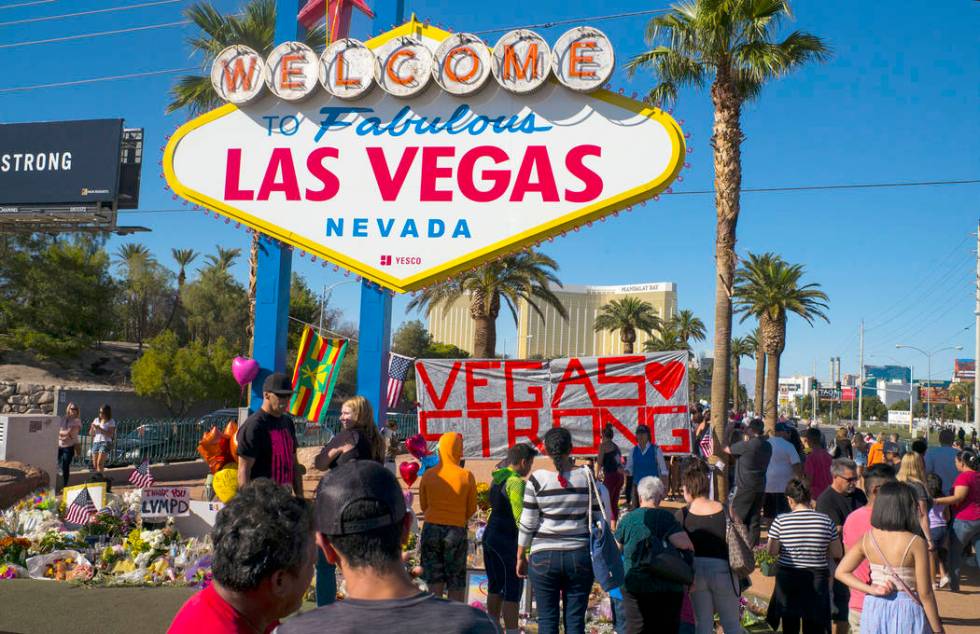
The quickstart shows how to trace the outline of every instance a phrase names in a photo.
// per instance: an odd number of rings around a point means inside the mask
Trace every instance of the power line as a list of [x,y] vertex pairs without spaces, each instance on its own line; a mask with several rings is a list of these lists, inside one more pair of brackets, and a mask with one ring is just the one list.
[[0,5],[0,10],[17,8],[52,3],[58,0],[34,0],[32,1],[6,5]]
[[97,83],[101,82],[163,75],[195,71],[200,69],[193,67],[186,67],[182,68],[166,69],[155,71],[150,71],[78,80],[19,87],[0,88],[0,93],[6,93],[28,91],[44,88],[53,88]]
[[79,34],[47,39],[9,43],[0,45],[0,49],[16,48],[37,45],[92,38],[134,32],[185,25],[190,23],[190,19],[178,21],[119,29],[114,30]]
[[500,28],[477,31],[471,32],[475,35],[479,35],[521,29],[544,28],[550,28],[559,25],[582,22],[595,22],[644,15],[670,12],[672,9],[656,9],[652,10],[646,10],[580,18],[552,21],[534,24],[504,27]]
[[[752,191],[757,193],[791,191],[800,191],[823,190],[865,188],[871,189],[895,186],[895,184],[871,184],[842,186],[834,185],[819,185],[804,187],[768,187],[743,189],[742,191]],[[901,183],[900,186],[936,186],[980,183],[980,179],[972,180],[940,181],[925,181]],[[119,210],[119,213],[183,213],[196,211],[192,209],[173,208],[175,209],[141,210]],[[694,194],[713,194],[715,190],[702,190],[698,191],[673,192],[673,195]],[[166,72],[177,72],[190,69],[174,69]],[[955,268],[948,272],[945,279],[955,272]],[[933,290],[937,289],[934,285]]]
[[185,0],[155,0],[155,1],[136,4],[105,8],[79,12],[48,16],[29,18],[4,22],[0,22],[0,27],[39,22],[99,14],[130,10],[162,5],[173,4],[182,2]]

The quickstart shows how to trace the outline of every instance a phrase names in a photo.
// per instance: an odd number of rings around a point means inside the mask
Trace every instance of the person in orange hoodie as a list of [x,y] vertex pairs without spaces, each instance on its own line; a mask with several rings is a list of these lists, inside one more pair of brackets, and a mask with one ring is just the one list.
[[420,541],[420,564],[423,570],[422,577],[431,592],[438,597],[446,591],[449,599],[461,602],[465,601],[467,555],[468,549],[468,521],[476,511],[476,481],[471,472],[460,466],[463,449],[462,436],[454,431],[441,435],[438,445],[439,464],[425,471],[421,479],[419,489],[421,508],[424,520]]
[[879,434],[877,441],[869,447],[867,462],[867,467],[869,468],[879,463],[883,463],[885,461],[884,450],[884,445],[886,436],[884,432]]

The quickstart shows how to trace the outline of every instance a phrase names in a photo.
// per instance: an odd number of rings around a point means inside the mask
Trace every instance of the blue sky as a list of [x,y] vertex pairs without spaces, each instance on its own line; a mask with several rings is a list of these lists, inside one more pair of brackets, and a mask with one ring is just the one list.
[[[793,2],[795,21],[784,28],[810,31],[826,39],[835,52],[832,61],[807,68],[766,88],[760,100],[744,108],[743,182],[746,188],[980,178],[980,55],[980,4],[964,1],[923,4],[907,1],[873,4],[810,0]],[[739,254],[771,250],[806,266],[808,280],[820,283],[831,298],[830,324],[790,321],[782,374],[810,373],[815,362],[818,376],[827,376],[830,356],[841,356],[843,372],[856,372],[858,323],[867,322],[866,361],[913,363],[916,375],[925,377],[925,358],[894,347],[899,342],[930,349],[962,344],[964,352],[941,352],[933,358],[933,376],[949,377],[954,356],[973,356],[975,255],[980,185],[943,187],[743,194],[737,246]],[[5,88],[193,66],[183,39],[192,32],[188,27],[161,28],[88,39],[14,47],[14,43],[173,22],[186,2],[127,11],[0,27],[0,122],[119,117],[147,131],[140,213],[121,214],[120,223],[148,226],[153,232],[138,236],[167,264],[171,247],[213,251],[215,244],[247,250],[247,234],[199,214],[153,211],[183,209],[164,189],[158,166],[165,137],[183,120],[183,115],[163,115],[172,75],[21,92],[1,92]],[[680,306],[694,310],[713,329],[714,213],[712,196],[663,196],[660,202],[555,241],[546,250],[559,261],[563,281],[573,284],[612,284],[658,281],[677,282]],[[541,0],[532,4],[516,0],[495,0],[492,13],[473,1],[405,0],[408,10],[454,30],[478,31],[577,18],[665,7],[666,3]],[[713,173],[709,146],[711,107],[706,92],[684,91],[676,110],[695,150],[677,191],[711,189]],[[121,0],[55,0],[14,8],[26,0],[1,0],[0,23],[122,5]],[[642,50],[643,16],[594,23],[610,35],[620,61]],[[296,257],[294,267],[315,287],[344,279]],[[356,322],[358,289],[353,283],[336,288],[332,301]],[[618,70],[613,87],[642,93],[653,84],[650,76],[639,75],[630,81]],[[498,339],[514,352],[515,330],[507,315],[500,316]],[[406,320],[406,298],[396,297],[393,324]],[[569,26],[537,29],[551,43]],[[236,0],[214,0],[218,9],[235,11]],[[247,264],[241,259],[235,273],[244,279]],[[112,238],[111,248],[130,239]],[[696,348],[710,350],[710,339]],[[736,324],[737,335],[750,328]]]

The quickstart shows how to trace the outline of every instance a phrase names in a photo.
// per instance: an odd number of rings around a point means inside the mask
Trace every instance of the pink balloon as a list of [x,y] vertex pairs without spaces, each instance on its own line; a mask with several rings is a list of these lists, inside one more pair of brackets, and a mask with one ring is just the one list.
[[409,487],[416,481],[420,467],[419,463],[411,462],[404,462],[399,465],[399,470],[402,478]]
[[405,444],[408,451],[419,460],[430,453],[425,439],[421,434],[416,434],[406,439]]
[[244,387],[257,377],[260,368],[256,360],[243,357],[237,356],[232,360],[232,374],[239,386]]

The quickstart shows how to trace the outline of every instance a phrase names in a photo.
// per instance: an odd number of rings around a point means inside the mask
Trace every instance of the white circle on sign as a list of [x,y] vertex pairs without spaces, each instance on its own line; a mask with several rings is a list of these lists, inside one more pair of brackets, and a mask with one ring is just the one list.
[[373,86],[375,66],[375,54],[359,40],[349,38],[336,41],[326,48],[320,57],[319,70],[319,82],[332,95],[342,99],[354,99],[366,93]]
[[265,63],[259,54],[248,46],[236,45],[225,48],[217,55],[212,65],[211,72],[211,84],[221,99],[237,105],[244,104],[252,100],[260,94],[264,86]]
[[556,42],[552,54],[552,70],[560,82],[569,89],[580,92],[591,92],[602,86],[612,75],[616,63],[612,44],[604,33],[592,27],[576,27],[563,34]]
[[276,47],[269,55],[266,64],[266,83],[271,92],[281,99],[288,101],[299,101],[309,96],[316,87],[318,82],[318,57],[311,48],[300,42],[284,42]]
[[492,71],[499,84],[510,92],[518,94],[530,93],[542,85],[547,78],[550,70],[550,49],[546,41],[534,31],[519,29],[507,33],[499,39],[493,50],[492,63]]
[[431,52],[417,38],[401,37],[394,40],[377,51],[375,63],[375,80],[382,89],[395,97],[404,98],[414,96],[424,90],[432,74],[431,69],[433,61]]
[[491,58],[490,53],[483,41],[475,35],[464,33],[457,33],[442,42],[436,49],[432,69],[433,76],[438,85],[448,93],[459,96],[472,94],[481,89],[491,73]]

